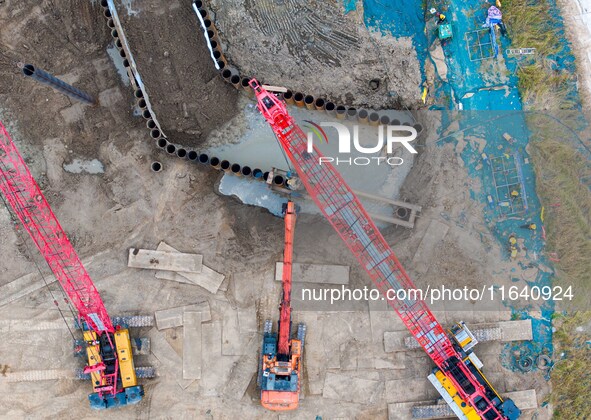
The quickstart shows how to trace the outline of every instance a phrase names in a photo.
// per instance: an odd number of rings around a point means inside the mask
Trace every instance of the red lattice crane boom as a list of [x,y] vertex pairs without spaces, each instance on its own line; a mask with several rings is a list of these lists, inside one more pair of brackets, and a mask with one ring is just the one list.
[[484,386],[464,363],[461,356],[444,330],[429,309],[424,301],[409,299],[401,300],[388,298],[388,290],[398,291],[402,289],[411,290],[416,288],[389,246],[353,192],[332,165],[325,163],[319,164],[319,158],[323,155],[314,147],[314,153],[307,152],[307,137],[288,113],[284,102],[262,88],[256,80],[252,79],[249,85],[254,89],[259,109],[270,125],[310,196],[382,293],[410,331],[437,366],[452,381],[464,400],[473,407],[485,419],[507,419],[497,407],[498,403],[491,401],[491,395]]
[[26,164],[2,123],[0,121],[0,191],[46,261],[54,275],[78,313],[81,321],[87,346],[88,365],[83,372],[91,375],[95,393],[89,395],[91,406],[99,409],[135,403],[141,400],[144,391],[137,383],[131,352],[131,346],[127,329],[114,327],[98,291],[83,265]]
[[291,325],[291,300],[292,278],[292,270],[293,248],[294,234],[296,219],[295,204],[290,200],[287,204],[284,218],[285,228],[285,236],[282,281],[283,290],[280,312],[279,334],[278,341],[278,353],[282,355],[290,355]]

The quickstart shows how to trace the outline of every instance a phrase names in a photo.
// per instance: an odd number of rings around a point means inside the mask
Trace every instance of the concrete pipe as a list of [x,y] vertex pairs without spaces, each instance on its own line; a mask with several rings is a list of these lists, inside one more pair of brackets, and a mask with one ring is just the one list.
[[108,0],[101,0],[100,5],[102,6],[100,7],[107,8],[108,8]]
[[343,119],[346,117],[347,113],[345,106],[341,105],[340,105],[336,107],[336,115],[338,119]]
[[115,28],[115,24],[113,20],[114,19],[108,19],[107,21],[107,25],[110,29],[114,29]]
[[146,100],[142,98],[137,101],[137,103],[138,107],[142,109],[146,109],[147,105]]
[[313,96],[311,95],[306,95],[304,99],[304,103],[307,109],[312,110],[316,109],[315,108],[314,104],[315,100]]
[[190,161],[196,161],[198,157],[198,153],[195,151],[192,150],[188,152],[187,157]]
[[222,54],[221,51],[217,50],[214,50],[213,53],[213,58],[217,61],[222,60],[224,59]]
[[198,158],[199,163],[204,164],[210,163],[209,162],[209,156],[206,154],[200,154]]
[[115,39],[119,38],[118,33],[119,32],[115,29],[114,28],[111,32],[111,36]]
[[124,59],[126,58],[126,54],[124,49],[120,49],[119,52],[120,57]]
[[284,177],[280,175],[275,175],[273,179],[273,183],[276,185],[280,186],[284,185],[285,181]]
[[107,8],[106,8],[103,13],[103,14],[107,19],[111,19],[112,17],[111,11]]
[[304,95],[300,92],[296,92],[294,95],[294,99],[295,103],[298,107],[304,107]]
[[162,164],[160,162],[156,161],[151,164],[151,170],[156,173],[161,172],[162,168]]
[[239,75],[233,75],[230,80],[231,84],[237,89],[241,89],[241,80]]
[[220,165],[220,167],[223,171],[228,172],[230,169],[230,162],[227,160],[223,160]]
[[369,124],[375,126],[379,125],[380,119],[379,113],[373,112],[369,115]]
[[158,147],[164,149],[168,144],[167,140],[164,138],[159,138],[157,141],[157,143]]
[[250,167],[248,166],[243,166],[241,170],[241,174],[246,177],[250,177],[252,175],[252,171]]
[[130,67],[130,64],[128,60],[126,59],[124,59],[123,62],[123,66],[126,68]]
[[143,98],[143,93],[141,89],[136,89],[134,92],[134,97],[138,99]]
[[382,115],[380,119],[380,124],[383,125],[388,125],[390,122],[390,118],[386,115]]
[[325,100],[321,98],[317,98],[314,104],[315,109],[319,111],[324,111],[325,107]]
[[172,144],[169,143],[166,148],[166,152],[172,155],[176,153],[176,146]]
[[421,133],[423,131],[423,127],[422,124],[419,123],[415,123],[413,126],[417,132],[417,135]]
[[223,52],[221,50],[220,44],[217,41],[213,40],[210,42],[211,48],[215,51]]
[[203,7],[203,2],[200,0],[195,0],[194,3],[197,8],[200,9]]
[[219,61],[218,59],[217,64],[219,68],[219,70],[222,70],[226,67],[226,63],[224,61],[220,60]]
[[396,216],[401,219],[405,220],[407,218],[409,214],[409,210],[407,208],[403,207],[398,207],[396,210]]
[[149,120],[152,118],[150,111],[148,109],[144,109],[142,112],[142,115],[144,119]]
[[224,81],[230,83],[230,82],[232,75],[233,75],[231,70],[227,68],[223,70],[221,74]]
[[329,115],[333,115],[333,117],[336,113],[336,105],[332,102],[327,102],[325,106],[325,110]]
[[148,120],[146,124],[147,128],[151,130],[155,128],[156,128],[156,122],[154,120],[150,119],[151,120]]
[[268,172],[264,172],[263,175],[263,180],[266,182],[268,179],[270,173]]
[[209,162],[211,166],[215,169],[220,169],[220,162],[219,158],[213,156]]
[[198,8],[200,14],[203,19],[204,20],[208,19],[208,13],[206,9],[202,8]]
[[347,118],[351,120],[356,120],[357,118],[357,109],[353,107],[351,107],[347,109]]
[[249,84],[251,78],[247,77],[242,77],[241,81],[241,85],[242,89],[250,93],[254,92],[253,91]]
[[364,109],[360,109],[357,114],[358,120],[359,122],[363,123],[367,123],[369,114],[368,111]]
[[231,171],[233,175],[239,176],[243,175],[241,173],[241,167],[239,164],[235,163],[231,165]]
[[215,40],[216,36],[215,32],[211,30],[207,30],[207,35],[209,40],[212,41],[210,40]]
[[150,134],[152,138],[156,139],[160,137],[161,133],[159,129],[155,128],[151,130]]
[[260,180],[262,179],[263,175],[262,169],[256,168],[252,171],[252,175],[255,179]]
[[413,125],[409,122],[405,121],[404,123],[403,121],[401,125],[406,126],[411,126]]
[[176,152],[177,157],[182,158],[186,158],[187,154],[187,153],[186,149],[182,148],[178,148]]
[[293,92],[291,90],[287,90],[284,94],[283,92],[283,98],[287,104],[295,104]]
[[116,39],[115,41],[115,45],[117,48],[117,49],[121,50],[123,47],[122,43],[120,39]]

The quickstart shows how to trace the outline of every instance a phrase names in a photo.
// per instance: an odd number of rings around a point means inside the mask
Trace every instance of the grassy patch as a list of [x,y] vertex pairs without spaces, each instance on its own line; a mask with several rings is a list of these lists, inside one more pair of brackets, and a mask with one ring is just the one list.
[[[566,70],[559,69],[554,59],[562,50],[560,31],[554,17],[550,15],[551,6],[548,0],[504,0],[502,8],[504,21],[507,25],[513,48],[536,48],[534,59],[518,66],[519,90],[526,110],[553,110],[554,119],[539,113],[529,114],[527,118],[528,126],[532,133],[530,154],[535,167],[538,196],[546,209],[545,225],[547,236],[547,251],[556,253],[561,260],[555,263],[557,274],[554,282],[564,288],[572,284],[575,298],[571,304],[573,308],[587,308],[591,275],[591,191],[586,183],[591,179],[591,169],[585,157],[578,149],[576,143],[568,140],[574,137],[567,127],[578,128],[577,112],[564,111],[575,109],[575,103],[570,99],[575,85],[575,76]],[[559,419],[591,418],[591,399],[588,394],[591,387],[591,352],[586,342],[589,338],[591,312],[580,312],[566,317],[558,316],[554,322],[558,329],[554,335],[555,357],[558,361],[552,374],[552,390],[549,398],[554,406],[554,418]]]
[[558,361],[551,375],[553,389],[550,399],[554,407],[554,418],[559,420],[584,419],[591,418],[591,399],[588,394],[591,387],[591,351],[587,342],[591,337],[589,333],[591,318],[591,312],[580,312],[564,317],[559,317],[554,321],[558,326],[557,331],[554,336],[557,354],[565,353],[565,358]]
[[558,69],[552,57],[560,52],[563,48],[560,42],[559,29],[555,24],[555,20],[550,13],[550,6],[547,0],[536,1],[514,0],[504,0],[502,8],[504,21],[507,25],[513,48],[536,48],[535,61],[531,63],[518,66],[519,87],[524,103],[532,105],[536,110],[543,110],[571,108],[574,104],[567,99],[575,80],[574,75],[565,70]]
[[565,288],[572,284],[575,295],[573,306],[580,307],[588,302],[588,288],[591,283],[591,207],[591,190],[580,181],[591,177],[591,170],[588,163],[571,144],[545,137],[549,134],[543,131],[542,138],[533,138],[531,143],[532,149],[532,158],[536,171],[538,196],[546,206],[545,223],[547,235],[547,251],[556,253],[561,260],[555,264],[559,271],[557,282]]

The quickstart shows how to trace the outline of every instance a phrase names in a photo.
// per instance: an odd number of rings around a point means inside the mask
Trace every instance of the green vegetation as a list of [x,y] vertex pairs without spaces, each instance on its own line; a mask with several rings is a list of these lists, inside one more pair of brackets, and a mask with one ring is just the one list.
[[582,309],[588,300],[588,289],[591,284],[591,232],[591,191],[580,180],[591,177],[591,169],[588,163],[572,145],[548,137],[548,132],[544,132],[543,138],[532,138],[532,157],[536,170],[538,194],[542,202],[546,204],[545,223],[547,234],[547,251],[556,253],[561,260],[555,264],[559,270],[558,283],[564,287],[572,286],[576,296],[571,306]]
[[591,351],[589,341],[591,337],[589,331],[591,327],[591,312],[580,312],[573,316],[557,317],[554,323],[561,324],[554,335],[557,353],[565,352],[565,358],[556,362],[555,367],[551,375],[553,389],[550,400],[554,406],[554,418],[559,420],[584,419],[591,418],[591,405],[589,394],[591,387]]
[[[559,70],[551,57],[561,51],[559,28],[550,14],[551,9],[548,0],[504,0],[502,9],[504,20],[508,27],[514,48],[536,48],[534,59],[518,67],[519,87],[525,109],[529,111],[554,110],[552,117],[538,112],[528,113],[527,122],[532,134],[530,145],[530,153],[536,171],[537,193],[546,210],[544,223],[547,235],[547,251],[556,253],[559,259],[555,264],[557,271],[555,283],[565,288],[572,285],[575,296],[572,308],[587,308],[591,275],[591,191],[583,180],[591,179],[591,169],[588,161],[577,148],[581,146],[573,141],[573,132],[569,130],[577,127],[578,113],[563,110],[574,110],[576,105],[569,96],[573,89],[575,76],[566,70]],[[591,399],[588,394],[591,387],[591,352],[588,345],[591,316],[591,312],[576,312],[566,316],[558,315],[553,322],[558,329],[554,336],[556,366],[552,374],[552,391],[549,398],[554,406],[554,418],[559,419],[591,418]]]
[[519,87],[523,101],[538,110],[559,109],[571,108],[573,104],[567,99],[568,93],[574,81],[574,76],[565,70],[557,70],[551,56],[560,52],[562,48],[559,42],[559,29],[553,22],[548,1],[505,0],[502,7],[503,18],[508,28],[513,48],[536,48],[535,62],[518,66]]

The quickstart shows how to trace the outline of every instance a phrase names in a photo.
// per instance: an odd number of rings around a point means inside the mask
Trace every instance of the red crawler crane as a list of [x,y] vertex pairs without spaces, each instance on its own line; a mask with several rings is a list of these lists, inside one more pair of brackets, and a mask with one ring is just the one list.
[[260,111],[271,127],[284,151],[292,163],[310,196],[382,293],[410,331],[440,370],[452,383],[459,396],[484,419],[517,419],[521,413],[511,400],[502,400],[478,370],[471,365],[461,347],[453,343],[429,309],[424,301],[411,299],[400,300],[387,298],[396,294],[388,294],[388,290],[410,290],[416,288],[389,246],[353,192],[332,165],[326,163],[318,164],[318,158],[322,156],[314,146],[314,154],[307,152],[307,137],[289,114],[284,103],[275,96],[262,88],[256,80],[252,79],[249,84],[254,90]]
[[85,373],[90,373],[95,393],[88,395],[92,408],[106,408],[140,402],[143,395],[143,388],[137,384],[131,352],[131,346],[127,328],[114,327],[101,298],[97,290],[27,166],[3,125],[0,122],[0,191],[45,259],[57,280],[78,312],[87,346],[88,365],[85,369]]

